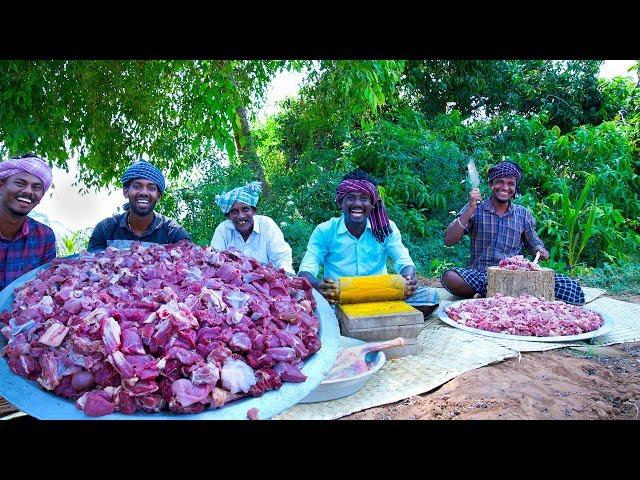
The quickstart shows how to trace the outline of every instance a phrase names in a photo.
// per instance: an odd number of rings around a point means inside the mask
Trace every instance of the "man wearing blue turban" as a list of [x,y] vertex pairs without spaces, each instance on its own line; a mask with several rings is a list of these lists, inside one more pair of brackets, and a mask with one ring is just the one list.
[[220,250],[227,250],[232,248],[254,258],[264,264],[271,264],[276,268],[283,268],[286,272],[294,274],[292,263],[292,249],[285,240],[282,232],[274,220],[267,216],[256,214],[259,195],[262,189],[261,182],[250,182],[244,186],[216,196],[215,202],[228,219],[218,225],[212,238],[211,247]]
[[[492,194],[487,200],[482,200],[479,188],[474,188],[469,195],[469,200],[457,217],[446,229],[444,241],[446,246],[452,246],[459,242],[465,234],[471,236],[470,257],[466,268],[455,267],[444,272],[441,279],[443,286],[454,295],[462,297],[471,297],[477,294],[486,296],[488,280],[487,267],[497,265],[501,260],[521,254],[523,247],[533,254],[539,252],[542,259],[549,259],[549,253],[535,231],[536,223],[530,211],[521,205],[514,204],[512,200],[518,192],[522,178],[522,169],[512,161],[502,161],[488,170],[488,183]],[[579,284],[568,276],[555,273],[555,298],[568,303],[580,305],[585,303],[584,293]]]
[[147,243],[172,244],[184,239],[190,240],[190,236],[183,227],[173,220],[154,212],[155,205],[165,190],[165,180],[161,171],[146,161],[141,160],[134,163],[127,169],[122,177],[123,195],[128,201],[123,214],[118,214],[103,220],[96,225],[90,238],[88,247],[88,251],[102,250],[109,246],[120,248],[128,247],[133,240]]

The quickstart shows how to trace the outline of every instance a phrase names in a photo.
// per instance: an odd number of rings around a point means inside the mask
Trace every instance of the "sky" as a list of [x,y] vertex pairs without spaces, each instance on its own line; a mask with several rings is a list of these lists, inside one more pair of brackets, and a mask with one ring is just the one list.
[[[40,203],[33,211],[35,218],[40,213],[47,216],[49,223],[57,234],[65,235],[77,230],[92,228],[101,220],[114,214],[118,208],[125,203],[121,188],[104,189],[93,193],[81,195],[78,187],[73,185],[78,166],[74,159],[69,160],[69,173],[54,166],[53,173],[53,186],[47,193]],[[258,120],[263,120],[277,111],[279,102],[287,97],[296,95],[303,77],[303,73],[287,72],[282,72],[275,77],[268,89],[265,105],[257,114]],[[635,72],[626,71],[636,60],[606,60],[601,68],[600,77],[611,78],[615,76],[632,76],[637,82],[637,76]]]

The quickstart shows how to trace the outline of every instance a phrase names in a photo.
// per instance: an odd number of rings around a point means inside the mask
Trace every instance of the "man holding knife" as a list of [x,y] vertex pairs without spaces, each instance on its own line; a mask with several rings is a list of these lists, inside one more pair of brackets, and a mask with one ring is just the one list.
[[[444,272],[441,279],[443,286],[453,294],[462,297],[471,297],[477,294],[486,295],[487,287],[487,267],[497,265],[502,259],[521,254],[523,246],[532,254],[539,252],[542,259],[549,259],[549,253],[535,231],[535,221],[530,211],[522,206],[514,204],[512,200],[518,191],[522,176],[522,169],[516,164],[509,161],[503,161],[491,168],[488,173],[488,181],[492,192],[490,197],[483,201],[476,183],[469,195],[469,200],[456,219],[447,227],[444,240],[445,245],[452,246],[459,242],[464,234],[471,236],[471,246],[470,257],[467,268],[455,267]],[[555,298],[569,303],[580,305],[584,304],[584,293],[577,282],[564,275],[555,274]],[[469,170],[473,184],[475,166]]]

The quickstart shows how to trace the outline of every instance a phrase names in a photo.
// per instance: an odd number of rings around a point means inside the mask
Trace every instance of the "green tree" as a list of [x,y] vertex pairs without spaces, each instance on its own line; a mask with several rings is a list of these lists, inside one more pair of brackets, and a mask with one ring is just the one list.
[[299,98],[284,103],[284,112],[277,116],[284,150],[290,164],[294,165],[306,150],[327,148],[336,149],[347,139],[349,132],[371,127],[376,118],[381,114],[385,105],[393,102],[398,93],[396,86],[400,80],[404,66],[404,61],[362,60],[358,61],[325,61],[314,63],[300,91]]
[[118,178],[132,159],[145,152],[172,178],[201,160],[219,151],[226,152],[231,159],[236,158],[237,150],[260,176],[259,163],[254,162],[255,148],[251,149],[250,133],[243,125],[243,114],[263,98],[265,89],[275,72],[283,68],[293,68],[294,63],[279,61],[4,61],[0,62],[0,146],[2,154],[35,150],[59,167],[66,168],[69,154],[78,154],[79,178],[86,188],[106,186]]
[[393,94],[403,66],[403,61],[255,61],[233,60],[173,61],[0,61],[0,154],[36,151],[58,166],[66,168],[69,155],[78,154],[79,179],[87,189],[108,185],[119,178],[130,161],[145,151],[170,178],[188,170],[204,158],[211,158],[220,152],[226,153],[230,161],[248,165],[256,178],[263,181],[268,190],[268,181],[258,155],[250,124],[252,115],[263,101],[269,81],[279,71],[309,69],[310,73],[302,94],[313,115],[328,123],[345,115],[363,123],[376,114],[388,95]]
[[472,60],[427,60],[407,62],[401,86],[409,105],[425,114],[429,118],[446,113],[449,108],[455,108],[466,118],[480,115],[491,116],[509,112],[520,114],[545,113],[549,125],[558,125],[563,132],[569,131],[579,124],[597,124],[609,118],[603,117],[601,107],[604,98],[598,87],[598,74],[602,61],[582,61],[502,60],[494,61]]

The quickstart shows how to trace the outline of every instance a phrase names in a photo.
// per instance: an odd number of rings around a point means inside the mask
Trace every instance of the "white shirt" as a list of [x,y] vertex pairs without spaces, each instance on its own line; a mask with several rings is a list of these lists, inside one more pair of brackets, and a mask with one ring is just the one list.
[[236,228],[231,220],[225,220],[217,226],[211,241],[211,247],[220,250],[226,250],[232,247],[246,255],[254,258],[264,264],[270,263],[277,268],[282,268],[287,272],[295,274],[292,265],[292,249],[285,240],[282,231],[270,217],[262,215],[253,215],[254,224],[253,229],[246,242]]

